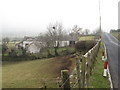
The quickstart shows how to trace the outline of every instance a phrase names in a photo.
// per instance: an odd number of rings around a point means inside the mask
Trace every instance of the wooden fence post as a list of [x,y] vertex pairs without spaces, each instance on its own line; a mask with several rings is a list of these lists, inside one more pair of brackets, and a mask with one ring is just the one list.
[[95,57],[97,57],[97,43],[94,49],[95,53]]
[[92,73],[92,63],[91,52],[87,55],[89,56],[89,60],[90,68],[89,66],[90,70],[90,76]]
[[80,64],[79,59],[80,58],[76,57],[76,66],[77,74],[78,84],[78,88],[81,88],[81,82],[80,78],[81,74],[80,69]]
[[96,58],[94,55],[95,53],[94,54],[94,50],[95,49],[91,50],[91,54],[92,64],[92,69],[94,69],[94,66]]
[[63,84],[62,83],[63,90],[67,90],[65,89],[70,90],[70,83],[68,70],[62,70],[61,72],[61,76]]
[[91,66],[90,54],[89,52],[87,57],[88,65],[88,78],[90,76],[90,72]]
[[81,83],[81,87],[84,88],[85,80],[85,64],[86,62],[84,57],[82,55],[82,57],[81,69],[82,73],[81,74],[81,78],[82,82]]
[[86,88],[88,88],[89,84],[89,68],[88,61],[87,57],[85,57],[86,61],[85,68],[85,83],[86,81],[85,85],[86,83]]

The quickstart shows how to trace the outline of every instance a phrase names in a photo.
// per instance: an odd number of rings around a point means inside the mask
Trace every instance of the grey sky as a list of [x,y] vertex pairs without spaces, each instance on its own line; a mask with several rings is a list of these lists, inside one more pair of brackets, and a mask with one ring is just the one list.
[[[0,12],[0,16],[1,20],[0,21],[1,25],[1,29],[3,33],[4,36],[10,35],[14,36],[29,35],[36,35],[41,32],[45,32],[46,30],[46,28],[49,23],[53,23],[57,21],[58,21],[62,22],[66,30],[67,29],[72,28],[75,24],[79,25],[82,28],[87,28],[91,30],[91,31],[95,29],[99,26],[99,0],[1,0],[0,3],[0,8],[1,8]],[[112,27],[113,28],[117,29],[118,25],[118,1],[120,0],[101,0],[101,9],[102,23],[102,27],[105,31],[109,31]]]

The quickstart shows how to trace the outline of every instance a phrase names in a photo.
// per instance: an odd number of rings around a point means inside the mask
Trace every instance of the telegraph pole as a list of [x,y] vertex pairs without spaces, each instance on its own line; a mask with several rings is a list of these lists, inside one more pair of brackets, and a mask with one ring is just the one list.
[[100,33],[100,39],[101,37],[101,31],[102,33],[101,28],[101,9],[100,4],[100,0],[99,1],[99,14],[100,26],[99,25]]

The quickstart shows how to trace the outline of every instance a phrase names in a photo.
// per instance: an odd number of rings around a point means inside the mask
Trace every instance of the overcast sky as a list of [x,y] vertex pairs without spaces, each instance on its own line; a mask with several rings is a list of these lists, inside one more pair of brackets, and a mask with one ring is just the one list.
[[[0,20],[1,26],[0,26],[3,33],[3,35],[10,35],[14,36],[27,35],[36,35],[41,32],[45,32],[46,30],[46,28],[49,23],[53,23],[57,21],[60,22],[62,22],[65,29],[68,29],[74,27],[72,26],[76,24],[78,25],[82,28],[86,28],[91,30],[92,31],[96,29],[99,25],[99,0],[0,0]],[[118,1],[120,1],[120,0],[101,0],[101,10],[102,24],[102,28],[103,30],[108,32],[111,28],[116,29],[118,28]]]

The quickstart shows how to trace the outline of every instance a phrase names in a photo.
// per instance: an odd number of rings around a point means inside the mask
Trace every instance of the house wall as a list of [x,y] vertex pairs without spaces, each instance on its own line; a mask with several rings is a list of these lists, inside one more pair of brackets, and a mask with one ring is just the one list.
[[27,47],[26,46],[27,43],[29,45],[33,42],[31,41],[24,41],[23,44],[23,48]]
[[69,46],[69,41],[62,41],[60,46],[62,47]]
[[27,52],[32,53],[39,53],[40,52],[40,48],[39,48],[34,44],[32,44],[28,47]]
[[[70,46],[69,45],[69,41],[59,41],[59,48],[60,47]],[[58,41],[56,41],[55,46],[57,46],[57,43]]]

